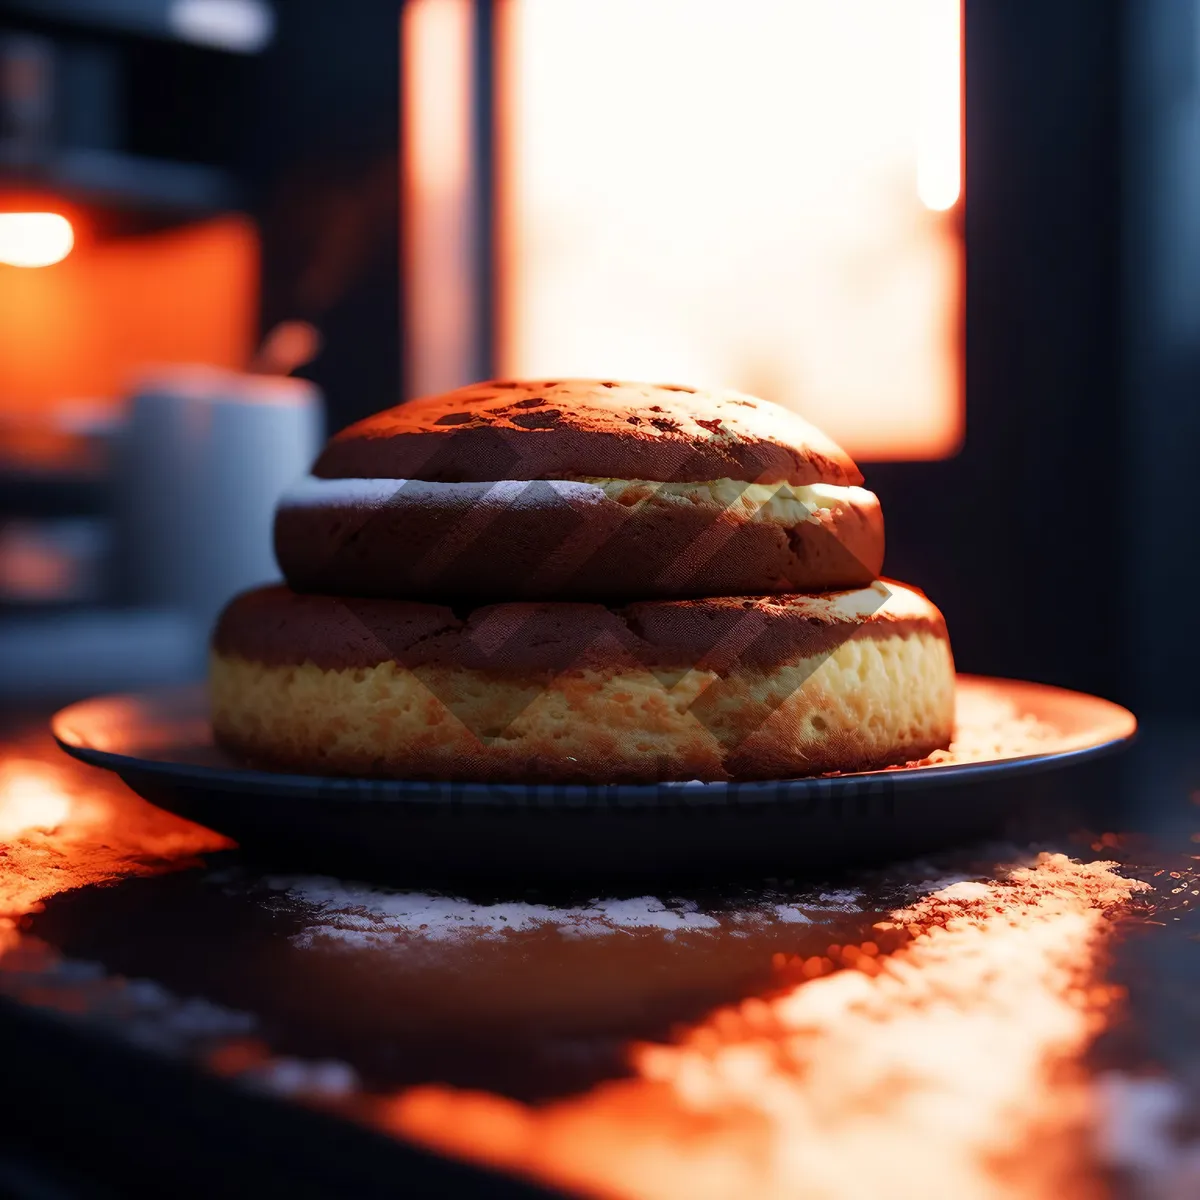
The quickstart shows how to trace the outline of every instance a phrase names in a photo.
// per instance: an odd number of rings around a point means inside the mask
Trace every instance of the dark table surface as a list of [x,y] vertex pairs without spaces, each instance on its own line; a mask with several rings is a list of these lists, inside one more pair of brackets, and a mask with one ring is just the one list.
[[1123,1195],[1158,1200],[1200,1196],[1200,871],[1200,726],[1150,722],[1127,755],[1059,776],[1051,806],[985,845],[822,879],[714,880],[704,889],[485,890],[470,896],[303,874],[256,862],[218,835],[150,807],[113,778],[61,756],[38,721],[9,722],[0,766],[0,1194],[17,1196],[254,1195],[582,1195],[658,1198],[965,1198]]

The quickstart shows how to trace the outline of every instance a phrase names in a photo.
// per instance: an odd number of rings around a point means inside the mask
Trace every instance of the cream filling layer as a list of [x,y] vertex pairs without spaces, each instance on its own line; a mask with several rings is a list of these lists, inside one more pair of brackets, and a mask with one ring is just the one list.
[[600,487],[608,498],[624,504],[636,503],[652,495],[658,501],[710,505],[737,515],[789,524],[803,521],[819,511],[835,511],[851,506],[868,506],[877,503],[874,494],[861,487],[824,484],[796,485],[785,483],[760,484],[725,478],[707,481],[665,483],[650,481],[599,478],[589,478],[584,481]]

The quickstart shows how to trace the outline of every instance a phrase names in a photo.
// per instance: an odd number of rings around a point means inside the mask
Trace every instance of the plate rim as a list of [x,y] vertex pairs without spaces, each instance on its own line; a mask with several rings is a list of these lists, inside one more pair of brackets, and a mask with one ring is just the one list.
[[1138,721],[1131,711],[1102,697],[1038,682],[963,673],[958,679],[1069,700],[1083,700],[1107,710],[1124,731],[1097,743],[1052,751],[959,763],[939,763],[778,780],[722,781],[668,781],[652,784],[491,783],[476,781],[429,781],[310,775],[233,766],[227,767],[185,763],[108,751],[85,745],[68,729],[73,713],[106,701],[135,701],[203,694],[203,683],[93,696],[64,707],[51,717],[50,728],[58,747],[71,757],[124,778],[131,776],[223,792],[236,791],[264,796],[302,796],[329,802],[370,801],[437,806],[456,804],[495,808],[541,799],[541,806],[579,811],[587,807],[611,808],[615,798],[621,808],[769,803],[816,797],[857,797],[958,784],[986,777],[1019,776],[1063,768],[1112,754],[1128,746],[1137,735]]

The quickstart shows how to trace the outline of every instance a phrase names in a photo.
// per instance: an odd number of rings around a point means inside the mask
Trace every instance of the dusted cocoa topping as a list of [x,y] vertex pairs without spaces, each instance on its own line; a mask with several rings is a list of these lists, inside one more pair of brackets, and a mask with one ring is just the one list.
[[492,381],[405,403],[359,422],[335,436],[318,459],[313,473],[326,478],[386,478],[454,482],[553,479],[604,476],[672,482],[729,478],[753,482],[859,484],[862,477],[850,458],[831,440],[789,409],[731,391],[690,389],[678,386],[604,381],[571,380],[565,381]]

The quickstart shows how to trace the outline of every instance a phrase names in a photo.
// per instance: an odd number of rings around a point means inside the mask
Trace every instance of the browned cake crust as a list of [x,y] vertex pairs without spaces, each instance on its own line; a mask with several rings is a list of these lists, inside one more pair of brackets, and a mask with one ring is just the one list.
[[285,578],[295,590],[418,600],[622,600],[838,590],[869,584],[882,570],[884,538],[881,508],[846,453],[793,412],[749,396],[663,385],[575,381],[489,382],[408,403],[354,425],[330,441],[309,478],[280,504],[275,521],[275,551]]
[[310,662],[323,669],[355,669],[390,662],[409,668],[431,665],[458,666],[499,675],[593,667],[640,666],[673,669],[737,664],[752,669],[769,669],[794,659],[829,652],[850,637],[884,637],[918,630],[946,639],[945,618],[917,588],[882,580],[870,588],[836,594],[733,597],[634,603],[618,608],[582,603],[506,603],[465,610],[430,604],[295,593],[281,584],[252,590],[235,597],[221,614],[212,640],[215,652],[280,667]]
[[636,603],[617,610],[594,604],[502,604],[464,612],[418,603],[297,595],[279,586],[248,593],[231,602],[217,626],[212,663],[214,729],[220,744],[259,763],[318,773],[497,781],[555,780],[593,782],[769,778],[901,764],[949,744],[953,715],[953,664],[943,618],[919,592],[882,581],[862,590],[823,596],[786,596]]
[[387,478],[455,482],[603,477],[660,481],[697,481],[729,478],[748,482],[853,485],[863,480],[852,460],[830,439],[790,410],[734,391],[701,390],[674,385],[582,380],[558,381],[490,381],[402,404],[352,425],[332,439],[315,464],[314,475],[330,478]]
[[515,489],[512,485],[401,483],[373,500],[315,497],[304,503],[283,503],[277,511],[274,528],[276,556],[290,585],[297,590],[374,597],[483,602],[499,599],[612,601],[805,591],[818,592],[862,586],[879,576],[884,558],[883,521],[877,497],[859,487],[806,513],[795,500],[781,518],[718,498],[672,494],[651,485],[615,498],[600,487],[535,481]]

